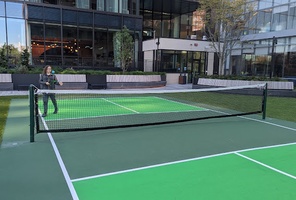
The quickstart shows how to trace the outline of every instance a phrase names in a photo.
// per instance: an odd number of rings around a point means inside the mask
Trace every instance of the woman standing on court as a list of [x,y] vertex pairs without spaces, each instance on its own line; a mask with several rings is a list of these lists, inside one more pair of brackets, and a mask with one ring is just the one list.
[[[52,72],[52,69],[50,65],[46,65],[43,70],[43,72],[40,77],[40,85],[41,89],[53,90],[55,89],[55,85],[63,85],[63,83],[58,81],[56,77]],[[53,114],[57,114],[58,113],[58,109],[57,102],[55,96],[55,94],[51,93],[43,93],[43,97],[44,111],[42,115],[42,117],[46,117],[47,116],[48,106],[48,99],[50,98],[54,106],[54,110]]]

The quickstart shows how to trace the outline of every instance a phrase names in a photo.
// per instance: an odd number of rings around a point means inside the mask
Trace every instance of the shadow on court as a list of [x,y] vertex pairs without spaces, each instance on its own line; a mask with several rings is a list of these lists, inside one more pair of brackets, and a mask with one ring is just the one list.
[[[29,116],[27,100],[13,100],[11,104],[3,140],[0,150],[0,177],[1,199],[28,199],[32,200],[73,199],[76,192],[80,199],[99,199],[96,193],[102,187],[107,194],[100,194],[103,199],[117,199],[111,192],[126,195],[119,199],[139,199],[138,195],[147,196],[141,199],[195,199],[196,195],[200,195],[204,199],[215,198],[202,193],[197,189],[199,183],[210,184],[209,180],[220,182],[220,185],[227,185],[227,181],[231,182],[231,172],[244,170],[247,165],[254,177],[260,173],[248,162],[231,154],[226,158],[220,158],[215,162],[211,162],[212,157],[201,165],[189,164],[185,162],[186,166],[176,169],[172,167],[174,162],[193,159],[202,157],[255,148],[296,142],[296,123],[271,119],[267,119],[264,124],[259,116],[235,117],[153,126],[82,132],[60,133],[52,133],[53,141],[49,140],[48,134],[37,134],[35,143],[29,143]],[[215,176],[202,179],[192,187],[182,188],[182,184],[170,186],[170,174],[164,175],[169,172],[176,173],[182,171],[186,171],[194,177],[194,171],[206,172],[210,168]],[[154,195],[141,193],[141,188],[137,194],[127,191],[123,192],[119,190],[126,184],[136,188],[142,187],[144,191],[151,189]],[[267,184],[273,181],[278,180],[291,185],[290,181],[282,180],[283,177],[268,179],[266,173],[261,180],[260,184]],[[175,196],[167,196],[149,185],[158,185],[166,193],[178,191]],[[136,177],[142,177],[143,172],[148,181],[133,183],[129,183]],[[214,166],[220,166],[220,170],[225,170],[225,177],[221,178],[219,174],[215,174]],[[243,189],[242,185],[234,194],[239,195],[247,191]],[[105,177],[111,177],[115,178],[117,173],[122,177],[118,180],[110,180]],[[159,166],[172,166],[168,168],[163,168],[159,171],[154,171]],[[295,192],[291,191],[291,195],[280,199],[285,199],[296,196]],[[296,156],[295,147],[288,156]],[[187,184],[188,179],[183,178],[179,183]],[[127,171],[139,173],[130,177]],[[98,183],[91,178],[102,177]],[[169,180],[156,180],[156,177],[163,177]],[[226,197],[230,198],[221,191],[220,197]],[[245,176],[241,176],[246,180],[245,185],[250,180]],[[258,199],[267,197],[263,195],[253,199]],[[113,189],[108,188],[108,184],[114,185]],[[260,159],[259,155],[249,155]],[[91,180],[86,184],[81,184],[86,180]],[[74,193],[71,189],[71,184],[75,189]],[[196,174],[196,179],[203,176]],[[213,186],[212,191],[219,190]],[[270,195],[277,196],[276,191]],[[239,160],[240,165],[234,161]],[[61,160],[56,159],[61,155]],[[67,181],[65,174],[69,176]],[[283,195],[279,191],[277,195]],[[236,195],[232,199],[238,199]],[[55,144],[57,149],[52,148]],[[296,184],[295,179],[292,185]],[[223,190],[230,193],[231,191]],[[267,174],[271,173],[267,170]]]

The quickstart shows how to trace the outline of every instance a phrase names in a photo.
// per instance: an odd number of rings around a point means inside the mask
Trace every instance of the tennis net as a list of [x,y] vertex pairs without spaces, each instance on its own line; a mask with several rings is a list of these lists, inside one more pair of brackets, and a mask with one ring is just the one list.
[[[36,128],[36,132],[59,132],[102,129],[118,128],[181,122],[204,119],[236,116],[252,114],[264,113],[266,98],[266,84],[236,87],[177,90],[92,90],[42,90],[36,89],[30,92],[31,111],[32,111],[31,123]],[[57,102],[58,108],[58,113],[53,115],[54,107],[49,97],[48,104],[48,110],[46,118],[41,116],[44,111],[44,105],[43,98],[46,93],[54,96]]]

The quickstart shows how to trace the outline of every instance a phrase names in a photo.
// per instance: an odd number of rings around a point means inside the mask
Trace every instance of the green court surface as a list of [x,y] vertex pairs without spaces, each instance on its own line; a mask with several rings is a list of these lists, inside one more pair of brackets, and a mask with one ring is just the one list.
[[[203,200],[260,200],[264,199],[273,200],[287,200],[296,199],[296,123],[272,119],[261,120],[257,115],[206,120],[162,125],[80,132],[44,133],[37,134],[35,143],[29,143],[29,121],[28,100],[12,100],[0,152],[0,199],[49,200],[66,200],[70,199],[93,200],[184,200],[198,199]],[[123,98],[99,99],[100,106],[114,106],[119,107],[117,112],[123,112],[117,104],[124,105],[124,113],[129,109],[139,112],[149,112],[140,105],[125,103]],[[142,99],[144,104],[148,101],[156,101],[153,96]],[[174,103],[159,98],[159,104],[165,104]],[[199,109],[201,108],[184,105],[184,109]],[[87,117],[90,111],[83,111],[87,108],[79,108]],[[91,109],[99,101],[89,102]],[[68,117],[61,112],[56,117]],[[50,114],[46,120],[51,121]],[[64,104],[60,100],[58,105]],[[107,112],[99,115],[111,114]],[[160,107],[154,111],[159,112]],[[67,100],[67,105],[72,103]]]
[[[176,112],[180,112],[205,110],[205,109],[198,107],[157,97],[150,96],[148,97],[138,97],[126,98],[122,97],[104,98],[88,98],[66,99],[59,99],[59,107],[62,107],[64,109],[61,109],[59,115],[48,115],[45,120],[47,121],[52,120],[63,119],[95,117],[111,116],[136,114],[155,113]],[[43,105],[42,101],[39,101],[40,108],[41,112],[43,109]],[[53,112],[53,108],[51,106],[49,109],[49,113]]]
[[[73,182],[80,199],[121,199],[122,196],[128,199],[209,199],[277,199],[292,199],[296,198],[296,192],[294,192],[296,185],[296,180],[278,173],[233,154],[192,161],[130,172],[115,175],[111,175]],[[289,149],[295,154],[296,150],[296,145]],[[290,163],[285,163],[286,169],[291,164],[295,164],[295,160]],[[273,156],[276,160],[280,159],[280,157]],[[295,172],[295,166],[293,170],[287,172]],[[284,153],[290,153],[288,150]]]

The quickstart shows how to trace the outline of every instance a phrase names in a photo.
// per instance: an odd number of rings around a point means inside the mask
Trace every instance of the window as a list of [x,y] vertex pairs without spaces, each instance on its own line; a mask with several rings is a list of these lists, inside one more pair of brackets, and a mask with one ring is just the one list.
[[22,18],[24,17],[23,12],[23,4],[18,3],[6,2],[6,10],[7,14],[6,12],[7,17]]
[[3,30],[1,31],[0,32],[0,49],[6,42],[6,33],[5,22],[5,18],[0,17],[0,30]]
[[78,49],[79,61],[80,65],[85,66],[92,66],[93,53],[92,30],[91,28],[79,28],[79,33],[78,37],[79,41],[78,42]]
[[75,27],[68,26],[64,26],[63,29],[63,63],[64,61],[63,65],[70,66],[77,66],[78,64],[78,57],[77,38],[77,28]]
[[9,45],[13,45],[19,51],[21,51],[26,48],[25,35],[25,21],[20,19],[17,19],[7,18],[7,27],[8,43]]
[[[0,18],[1,16],[4,17],[5,15],[5,9],[4,2],[2,1],[0,1]],[[2,28],[2,30],[3,30],[3,29]]]
[[59,25],[45,25],[45,53],[44,53],[46,60],[45,58],[46,63],[44,64],[57,65],[62,65],[62,61],[61,57],[62,53],[61,48],[61,33],[60,29],[61,29]]
[[107,0],[106,3],[106,11],[113,12],[119,13],[118,12],[119,7],[118,3],[118,0]]
[[89,9],[89,0],[76,0],[76,7],[78,8]]
[[289,21],[288,26],[287,28],[290,29],[295,29],[296,27],[296,4],[291,4],[291,5],[289,9],[288,23]]
[[32,60],[34,65],[39,65],[44,64],[44,53],[45,49],[44,42],[44,31],[43,24],[32,24],[30,25],[31,33],[31,50]]
[[285,30],[287,29],[288,11],[288,6],[281,6],[273,9],[273,13],[272,30],[275,31]]
[[104,0],[97,0],[97,10],[104,11],[105,9],[105,7]]
[[128,5],[128,0],[120,0],[121,6],[120,13],[129,14]]
[[107,66],[108,60],[108,55],[107,36],[107,30],[101,29],[97,29],[95,30],[94,43],[94,55],[95,67],[103,68]]

